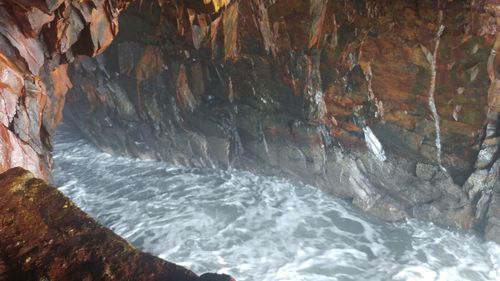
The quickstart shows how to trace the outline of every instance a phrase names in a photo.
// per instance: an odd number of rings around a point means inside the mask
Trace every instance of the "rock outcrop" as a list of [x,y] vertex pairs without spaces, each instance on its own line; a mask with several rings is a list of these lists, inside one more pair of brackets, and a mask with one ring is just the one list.
[[[65,93],[73,84],[65,115],[97,145],[111,152],[196,166],[235,167],[282,175],[312,183],[333,194],[352,200],[354,204],[375,215],[389,220],[416,217],[447,225],[482,230],[490,240],[500,238],[499,188],[500,122],[499,37],[500,7],[496,0],[412,1],[263,0],[203,1],[198,0],[138,1],[129,5],[128,1],[23,1],[5,1],[0,6],[2,56],[0,138],[1,171],[19,164],[46,178],[50,167],[50,138],[59,120]],[[93,59],[82,55],[98,56]]]
[[[383,219],[397,220],[407,217],[417,217],[445,225],[486,230],[488,238],[495,237],[500,215],[491,204],[499,186],[499,60],[495,57],[500,47],[500,38],[497,34],[500,7],[492,1],[396,1],[233,1],[220,11],[200,9],[188,1],[157,4],[153,1],[130,6],[120,18],[121,32],[107,51],[95,59],[80,56],[69,72],[74,84],[65,114],[97,145],[107,151],[144,158],[158,159],[185,165],[242,168],[306,181],[338,196],[352,200],[355,205]],[[152,30],[145,37],[142,30]]]
[[0,175],[0,238],[0,280],[116,280],[201,281],[206,280],[229,281],[233,280],[228,275],[206,274],[201,277],[180,266],[165,261],[135,249],[132,245],[89,217],[54,187],[47,185],[43,180],[35,178],[32,173],[20,168],[14,168]]
[[72,85],[67,75],[67,64],[73,61],[75,55],[81,54],[94,55],[101,53],[111,42],[118,31],[117,18],[120,11],[127,6],[127,1],[105,1],[21,0],[23,1],[3,0],[0,4],[0,141],[0,172],[16,166],[23,166],[44,179],[50,178],[51,156],[51,137],[62,117],[62,112],[66,92]]

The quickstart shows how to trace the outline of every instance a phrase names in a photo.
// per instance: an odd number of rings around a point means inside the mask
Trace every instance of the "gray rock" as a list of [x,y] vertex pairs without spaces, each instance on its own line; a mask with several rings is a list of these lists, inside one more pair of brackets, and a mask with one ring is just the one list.
[[500,243],[500,193],[496,192],[493,195],[488,212],[486,221],[485,234],[486,239],[495,241]]
[[423,163],[417,163],[416,168],[416,176],[424,180],[426,180],[430,181],[435,175],[437,171],[438,173],[438,167],[437,167],[434,165],[427,164]]

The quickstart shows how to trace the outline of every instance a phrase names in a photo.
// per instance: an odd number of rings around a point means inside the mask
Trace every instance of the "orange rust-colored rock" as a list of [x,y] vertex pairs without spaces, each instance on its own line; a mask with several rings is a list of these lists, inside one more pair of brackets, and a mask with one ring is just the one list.
[[32,1],[28,0],[16,1],[0,1],[0,111],[0,156],[0,172],[15,166],[23,166],[42,178],[48,179],[51,165],[51,137],[62,118],[62,112],[66,92],[72,85],[67,76],[67,63],[71,62],[75,54],[82,53],[95,55],[103,51],[117,34],[117,17],[120,11],[127,6],[127,1]]

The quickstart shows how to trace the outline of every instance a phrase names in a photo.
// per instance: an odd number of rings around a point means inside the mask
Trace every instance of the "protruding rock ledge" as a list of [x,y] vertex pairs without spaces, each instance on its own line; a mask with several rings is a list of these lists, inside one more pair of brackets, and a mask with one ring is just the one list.
[[231,281],[230,277],[226,275],[210,274],[199,277],[194,273],[182,267],[140,251],[110,230],[100,225],[77,207],[66,197],[55,188],[36,178],[29,172],[21,168],[14,168],[0,175],[0,280],[137,280],[191,281],[212,280]]

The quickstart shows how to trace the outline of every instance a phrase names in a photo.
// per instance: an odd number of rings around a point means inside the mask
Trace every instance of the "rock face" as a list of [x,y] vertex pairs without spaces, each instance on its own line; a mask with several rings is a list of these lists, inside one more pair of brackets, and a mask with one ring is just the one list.
[[[498,230],[495,187],[500,186],[498,161],[499,129],[499,60],[495,57],[500,47],[500,37],[497,32],[500,8],[492,1],[473,2],[467,1],[346,1],[254,1],[233,1],[219,11],[202,9],[191,2],[133,5],[120,17],[121,32],[107,51],[95,59],[79,56],[69,72],[74,85],[67,106],[66,116],[97,145],[107,151],[195,166],[234,167],[281,175],[312,183],[333,194],[352,200],[355,205],[385,219],[396,220],[408,217],[418,217],[445,225],[484,230],[490,234]],[[145,36],[143,30],[152,30]]]
[[202,278],[184,268],[139,251],[126,241],[97,223],[78,208],[55,188],[48,185],[42,180],[34,178],[32,173],[20,168],[14,168],[0,175],[0,246],[0,280],[145,280],[200,281],[207,280],[230,281],[230,277],[211,273],[212,279]]
[[[29,5],[24,1],[8,1],[0,6],[6,28],[0,29],[5,47],[3,66],[8,87],[0,88],[4,105],[0,141],[5,144],[0,170],[19,164],[46,176],[50,162],[50,137],[58,121],[65,91],[73,84],[65,115],[100,147],[111,152],[196,166],[236,167],[303,180],[344,198],[370,213],[389,220],[416,217],[446,225],[483,230],[490,239],[499,239],[500,214],[498,210],[500,137],[499,127],[500,95],[499,65],[500,37],[497,33],[500,20],[500,7],[495,0],[416,1],[260,0],[204,1],[195,0],[139,1],[120,14],[119,34],[117,16],[128,4],[123,1],[57,1]],[[34,86],[43,85],[42,94],[30,93]],[[14,15],[23,15],[28,21],[16,21]],[[38,81],[35,71],[45,69]],[[98,55],[95,60],[81,55]]]
[[46,179],[50,178],[51,156],[51,137],[62,117],[62,111],[66,92],[72,86],[67,74],[67,65],[78,54],[96,55],[104,50],[110,43],[118,31],[117,20],[118,13],[127,6],[126,1],[112,1],[14,0],[2,0],[0,4],[0,156],[0,172],[18,166],[27,168],[38,176]]

